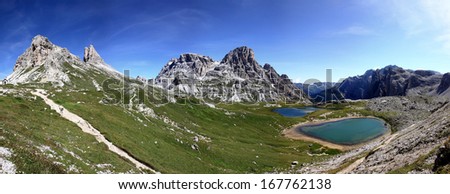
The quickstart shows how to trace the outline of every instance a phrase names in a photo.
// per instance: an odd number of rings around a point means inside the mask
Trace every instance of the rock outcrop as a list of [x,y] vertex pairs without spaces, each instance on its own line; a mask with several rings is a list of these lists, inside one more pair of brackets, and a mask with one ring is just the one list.
[[287,75],[279,75],[271,65],[267,64],[262,67],[256,60],[253,50],[245,46],[239,47],[231,51],[219,62],[213,60],[209,57],[196,54],[183,54],[177,59],[170,60],[163,68],[153,83],[159,86],[167,89],[177,94],[174,95],[190,95],[207,100],[226,102],[239,102],[243,101],[247,102],[290,101],[304,103],[309,103],[303,92],[293,84]]
[[122,76],[122,74],[120,73],[105,62],[101,56],[100,56],[92,44],[87,47],[85,47],[83,60],[88,67],[92,70],[96,71],[98,73],[102,73],[107,74],[107,76],[113,77],[119,80]]
[[447,74],[444,74],[439,85],[436,90],[436,93],[440,95],[450,96],[450,73],[445,73]]
[[86,62],[93,62],[97,63],[104,62],[102,58],[100,56],[95,49],[93,45],[89,45],[89,47],[85,47],[84,52],[84,56],[83,61]]
[[436,172],[442,170],[442,168],[446,168],[446,172],[450,170],[450,137],[447,142],[439,148],[437,153],[433,168],[432,170]]
[[386,96],[403,96],[411,94],[428,94],[434,90],[440,82],[442,75],[437,72],[432,71],[416,70],[416,71],[404,69],[395,65],[391,65],[380,69],[367,71],[364,75],[347,78],[338,87],[339,91],[348,99],[367,99]]

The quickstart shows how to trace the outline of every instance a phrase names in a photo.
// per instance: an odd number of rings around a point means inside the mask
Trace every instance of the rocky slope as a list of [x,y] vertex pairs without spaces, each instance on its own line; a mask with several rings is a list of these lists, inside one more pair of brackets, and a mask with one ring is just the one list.
[[[450,108],[450,104],[446,103],[426,119],[420,122],[418,122],[398,132],[389,143],[372,152],[372,153],[364,158],[366,159],[351,172],[356,173],[386,173],[412,164],[420,159],[420,157],[424,157],[429,158],[431,165],[435,160],[435,154],[428,155],[435,149],[440,147],[448,138],[450,134],[450,120],[449,116]],[[413,169],[417,171],[422,169]]]
[[253,50],[244,46],[235,49],[231,51],[219,62],[215,61],[209,57],[196,54],[183,54],[177,59],[170,60],[163,68],[154,81],[155,84],[176,93],[175,95],[192,95],[204,99],[225,102],[246,102],[291,101],[305,103],[309,103],[303,92],[293,84],[287,75],[279,75],[271,65],[267,64],[263,67],[256,61]]
[[443,96],[450,96],[450,73],[445,73],[447,74],[444,74],[439,85],[436,90],[436,93]]
[[348,99],[367,99],[385,96],[401,96],[418,94],[421,95],[430,93],[437,87],[443,75],[433,71],[417,70],[415,71],[401,68],[401,67],[390,65],[381,69],[373,70],[368,70],[364,75],[347,78],[338,87],[340,92]]
[[119,73],[104,62],[93,46],[91,45],[85,49],[84,57],[84,61],[81,60],[76,56],[71,53],[65,48],[53,44],[48,38],[38,35],[34,37],[30,46],[17,60],[14,69],[13,73],[6,78],[7,82],[13,84],[36,83],[51,83],[55,85],[60,86],[67,84],[73,84],[74,78],[86,79],[87,74],[92,74],[89,80],[96,80],[92,78],[99,74],[102,74],[107,77],[120,77],[120,73]]

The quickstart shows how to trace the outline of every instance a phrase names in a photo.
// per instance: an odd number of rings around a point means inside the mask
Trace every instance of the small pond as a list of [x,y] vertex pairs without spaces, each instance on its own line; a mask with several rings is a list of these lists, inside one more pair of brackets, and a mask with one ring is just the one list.
[[313,112],[317,110],[319,110],[319,108],[311,107],[306,107],[302,108],[277,108],[272,111],[276,112],[281,115],[287,117],[302,117],[308,114],[309,113]]

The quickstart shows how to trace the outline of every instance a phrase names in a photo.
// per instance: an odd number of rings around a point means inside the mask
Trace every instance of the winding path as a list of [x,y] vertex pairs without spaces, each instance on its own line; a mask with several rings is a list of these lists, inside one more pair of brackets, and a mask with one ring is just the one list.
[[[347,174],[349,173],[357,167],[363,162],[365,161],[366,157],[361,157],[363,158],[360,158],[348,166],[337,173],[338,174]],[[391,135],[388,139],[383,141],[382,144],[377,147],[371,150],[375,151],[386,146],[388,144],[397,136],[397,132],[396,134]]]
[[130,161],[139,169],[148,170],[154,173],[160,173],[148,166],[140,162],[130,155],[123,150],[116,146],[111,142],[106,139],[102,134],[89,123],[85,120],[79,116],[69,111],[60,105],[57,104],[46,96],[44,90],[38,88],[37,92],[31,92],[32,94],[41,98],[45,101],[45,103],[58,113],[64,118],[76,124],[80,128],[81,128],[83,132],[87,133],[95,137],[97,141],[106,144],[109,150]]

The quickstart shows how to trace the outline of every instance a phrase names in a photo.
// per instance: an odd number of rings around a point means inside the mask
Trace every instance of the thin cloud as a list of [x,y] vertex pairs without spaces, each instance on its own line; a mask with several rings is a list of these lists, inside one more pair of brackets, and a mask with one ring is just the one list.
[[[192,9],[184,9],[179,11],[175,11],[159,17],[150,16],[145,19],[130,24],[124,27],[116,32],[110,36],[110,40],[111,39],[120,35],[125,32],[135,28],[146,27],[154,25],[163,25],[161,24],[168,25],[163,22],[169,23],[178,22],[184,25],[188,25],[193,22],[200,23],[204,26],[206,26],[206,20],[212,16],[210,16],[198,10]],[[172,26],[174,25],[169,25]]]
[[413,37],[423,35],[430,36],[431,40],[436,42],[441,45],[442,49],[450,54],[450,1],[442,1],[420,0],[416,1],[404,0],[371,0],[360,5],[373,8],[388,22],[395,22],[404,32],[406,37]]
[[336,32],[335,35],[348,35],[361,36],[376,35],[376,33],[372,30],[362,26],[351,26]]

